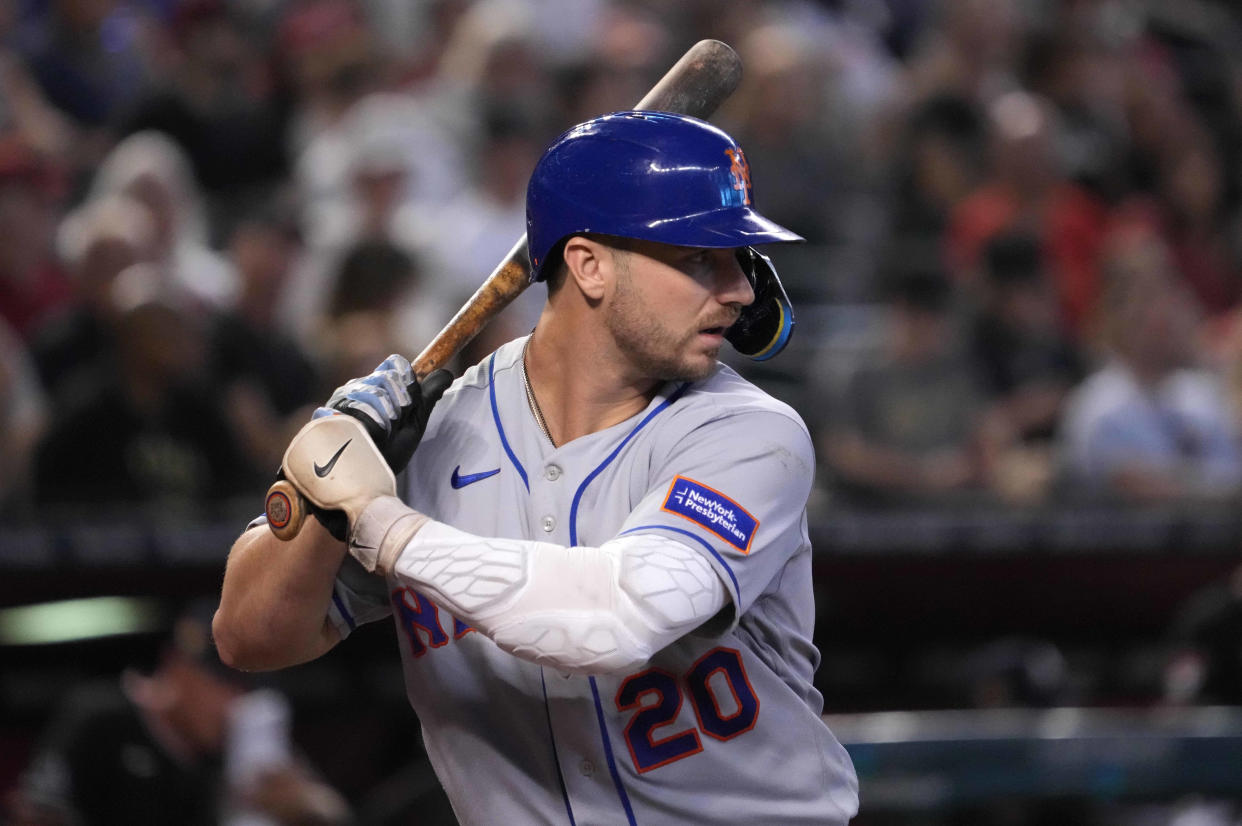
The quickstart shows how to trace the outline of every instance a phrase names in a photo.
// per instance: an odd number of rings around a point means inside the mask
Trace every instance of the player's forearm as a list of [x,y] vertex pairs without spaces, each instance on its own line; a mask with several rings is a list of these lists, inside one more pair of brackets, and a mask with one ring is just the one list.
[[[603,673],[626,670],[645,662],[663,647],[715,616],[727,601],[723,584],[703,557],[677,541],[653,534],[614,539],[600,547],[565,547],[536,541],[477,537],[438,522],[428,521],[418,526],[413,537],[395,536],[400,551],[391,562],[391,572],[398,580],[418,590],[516,656],[567,671],[582,673]],[[423,518],[393,499],[389,505]],[[391,536],[377,539],[377,548],[395,540]]]
[[[329,415],[310,422],[295,438],[285,456],[284,469],[291,482],[320,508],[344,511],[349,521],[349,551],[370,573],[395,574],[517,656],[563,669],[591,673],[621,670],[647,660],[656,651],[714,616],[726,602],[725,588],[704,556],[667,536],[648,534],[616,538],[597,548],[567,548],[533,541],[477,537],[433,521],[393,496],[393,475],[356,418]],[[328,471],[316,469],[316,457],[331,458]],[[323,592],[325,609],[331,592]]]
[[220,605],[213,623],[213,635],[222,660],[236,668],[248,670],[270,670],[303,663],[324,654],[340,639],[326,619],[335,576],[345,555],[345,546],[333,538],[316,520],[309,520],[306,528],[291,542],[281,542],[264,526],[245,531],[231,549],[225,573]]

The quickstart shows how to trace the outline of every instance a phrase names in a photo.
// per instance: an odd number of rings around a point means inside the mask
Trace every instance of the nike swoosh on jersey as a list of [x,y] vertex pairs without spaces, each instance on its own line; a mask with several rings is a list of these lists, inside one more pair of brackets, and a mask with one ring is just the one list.
[[336,452],[324,466],[315,463],[313,467],[316,475],[321,478],[326,477],[335,465],[344,451],[352,441],[351,439],[345,442]]
[[498,474],[501,470],[499,467],[495,469],[466,475],[460,475],[460,465],[454,468],[450,481],[451,486],[455,489],[460,489],[466,486]]

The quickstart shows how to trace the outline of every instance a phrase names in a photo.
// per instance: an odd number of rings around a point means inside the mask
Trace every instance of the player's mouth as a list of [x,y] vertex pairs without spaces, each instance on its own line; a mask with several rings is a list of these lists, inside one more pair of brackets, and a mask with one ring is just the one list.
[[699,329],[699,335],[706,337],[716,343],[722,342],[727,329],[736,321],[737,315],[732,315],[728,317],[720,317],[708,320],[719,322],[719,324],[710,325]]
[[713,348],[718,348],[723,345],[724,339],[724,334],[727,329],[725,326],[714,326],[700,329],[698,333],[699,340],[708,347]]

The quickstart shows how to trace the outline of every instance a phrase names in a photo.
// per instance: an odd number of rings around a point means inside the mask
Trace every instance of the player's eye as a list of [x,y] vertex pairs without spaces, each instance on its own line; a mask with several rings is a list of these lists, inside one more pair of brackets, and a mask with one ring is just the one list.
[[703,278],[710,275],[712,268],[711,250],[688,250],[676,258],[674,266],[682,272],[695,278]]

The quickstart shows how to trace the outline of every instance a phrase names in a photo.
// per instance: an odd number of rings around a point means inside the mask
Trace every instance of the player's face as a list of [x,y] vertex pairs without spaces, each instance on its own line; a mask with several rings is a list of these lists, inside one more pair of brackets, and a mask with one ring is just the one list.
[[754,293],[733,249],[705,249],[672,246],[632,240],[626,250],[614,250],[615,282],[604,321],[619,349],[642,375],[664,381],[699,380],[711,374],[728,328],[736,321],[743,307],[754,301]]

